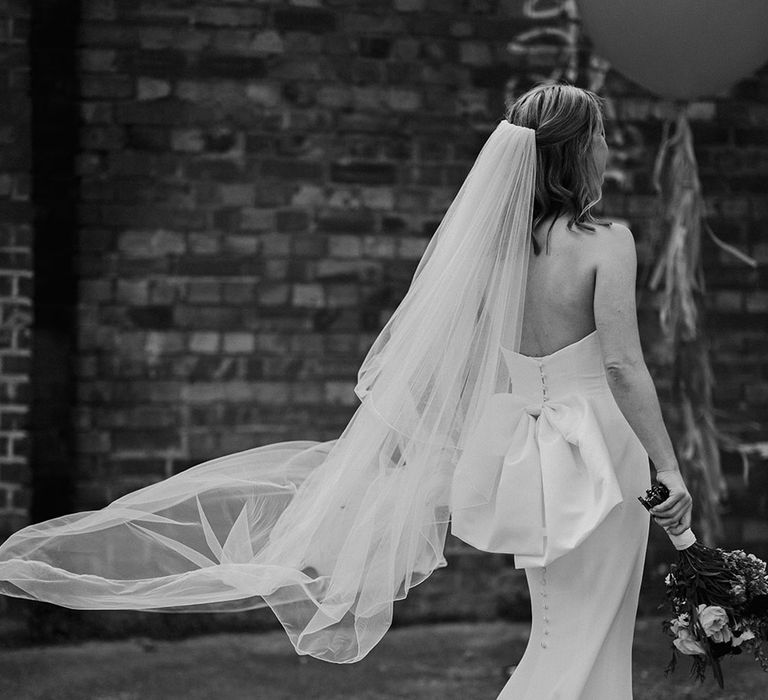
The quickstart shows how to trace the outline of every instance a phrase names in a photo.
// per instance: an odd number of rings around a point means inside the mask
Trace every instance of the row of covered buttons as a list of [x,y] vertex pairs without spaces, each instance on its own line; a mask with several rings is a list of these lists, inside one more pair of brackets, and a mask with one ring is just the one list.
[[[543,599],[543,606],[544,614],[542,619],[544,624],[543,633],[545,636],[549,636],[550,632],[547,626],[550,620],[548,614],[549,606],[547,600],[547,593],[545,588],[540,593]],[[546,567],[542,567],[542,571],[541,582],[543,586],[546,585]],[[542,648],[547,648],[547,643],[542,639],[541,644]]]
[[543,363],[539,360],[538,365],[540,374],[542,390],[542,396],[543,400],[547,400],[547,391],[546,376],[544,370]]

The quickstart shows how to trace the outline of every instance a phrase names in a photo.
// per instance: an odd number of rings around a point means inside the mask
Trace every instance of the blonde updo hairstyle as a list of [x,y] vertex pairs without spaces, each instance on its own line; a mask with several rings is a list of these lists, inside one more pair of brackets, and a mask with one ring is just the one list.
[[[597,221],[589,210],[602,198],[601,180],[591,153],[593,136],[603,128],[602,105],[604,99],[589,90],[577,87],[561,80],[541,82],[520,96],[507,108],[505,116],[510,123],[534,129],[536,133],[537,167],[533,215],[533,229],[548,215],[554,215],[547,233],[546,242],[548,251],[549,235],[556,219],[563,213],[571,213],[567,225],[569,229],[574,225],[594,231],[592,224],[612,224],[607,221]],[[541,252],[537,241],[532,239],[534,252],[537,256]]]

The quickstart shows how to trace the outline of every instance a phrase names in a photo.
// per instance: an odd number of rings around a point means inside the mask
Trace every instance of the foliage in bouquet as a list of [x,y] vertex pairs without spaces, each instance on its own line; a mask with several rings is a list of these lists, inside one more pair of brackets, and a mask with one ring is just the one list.
[[764,671],[768,672],[768,658],[762,645],[768,641],[768,580],[765,562],[738,549],[730,552],[717,548],[723,563],[722,570],[703,576],[694,571],[684,575],[679,565],[673,563],[665,580],[667,603],[675,617],[662,622],[663,631],[673,639],[671,660],[665,670],[665,675],[669,675],[676,667],[678,652],[692,657],[691,676],[703,682],[707,667],[711,667],[719,686],[723,687],[720,657],[740,654],[745,650],[752,653]]

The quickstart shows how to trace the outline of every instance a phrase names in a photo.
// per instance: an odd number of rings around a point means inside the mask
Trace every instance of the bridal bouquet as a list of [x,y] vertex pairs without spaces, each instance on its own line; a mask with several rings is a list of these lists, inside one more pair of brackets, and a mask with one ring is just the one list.
[[[720,548],[711,548],[698,543],[690,530],[680,535],[669,535],[678,550],[678,562],[671,564],[665,580],[666,603],[673,616],[662,621],[663,631],[672,638],[672,656],[664,675],[669,675],[676,667],[678,652],[692,657],[691,676],[702,682],[706,671],[709,666],[720,688],[724,687],[720,659],[724,656],[751,652],[764,671],[768,672],[768,658],[763,647],[768,640],[768,578],[764,561],[742,550],[726,551]],[[656,484],[640,501],[648,509],[667,499],[668,491],[663,484]]]

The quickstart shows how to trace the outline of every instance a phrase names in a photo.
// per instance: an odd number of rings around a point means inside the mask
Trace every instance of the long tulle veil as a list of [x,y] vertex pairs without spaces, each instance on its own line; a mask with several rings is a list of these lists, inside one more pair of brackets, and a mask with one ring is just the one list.
[[[270,606],[298,652],[337,664],[361,660],[383,636],[392,622],[393,603],[447,562],[443,554],[451,510],[451,489],[473,490],[471,480],[453,481],[456,461],[489,396],[508,390],[510,375],[500,355],[499,345],[518,350],[530,243],[536,159],[535,131],[502,120],[490,135],[420,260],[407,293],[372,345],[359,370],[355,392],[362,402],[339,437],[327,442],[304,440],[270,444],[213,459],[126,495],[99,510],[69,514],[23,528],[0,545],[0,593],[81,609],[127,609],[165,611],[239,611]],[[474,502],[483,502],[489,495],[477,490]]]

